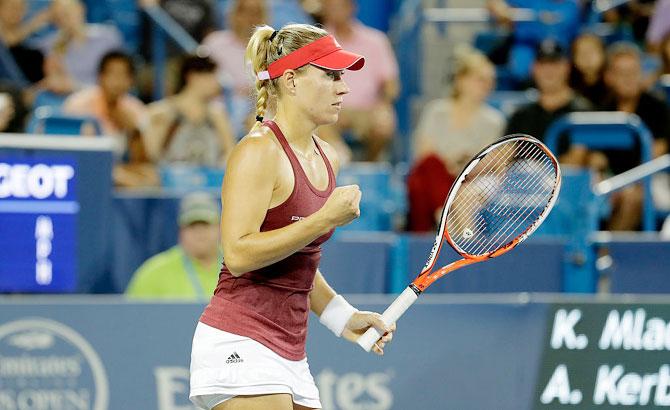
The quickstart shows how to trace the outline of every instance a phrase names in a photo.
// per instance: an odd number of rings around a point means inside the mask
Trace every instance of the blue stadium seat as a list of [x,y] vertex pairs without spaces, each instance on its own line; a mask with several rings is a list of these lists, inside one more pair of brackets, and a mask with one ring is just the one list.
[[27,132],[35,134],[70,135],[76,136],[81,135],[102,135],[101,127],[98,121],[94,117],[88,116],[79,116],[62,114],[49,107],[40,107],[34,111],[27,127]]
[[[639,143],[641,155],[640,162],[649,162],[652,158],[652,137],[649,130],[637,115],[621,112],[576,112],[567,115],[555,121],[546,131],[544,140],[549,149],[558,153],[559,141],[563,135],[567,135],[571,143],[584,145],[592,149],[600,150],[607,149],[630,149]],[[645,193],[643,208],[643,228],[647,231],[653,231],[656,227],[656,214],[651,195],[651,182],[648,177],[643,183]]]
[[361,207],[361,216],[357,220],[340,229],[358,231],[364,230],[381,231],[393,229],[395,215],[404,212],[405,204],[403,186],[391,165],[387,163],[352,163],[341,169],[338,178],[338,185],[345,185],[356,184],[360,186],[362,192]]
[[567,115],[553,123],[545,134],[545,142],[550,149],[554,150],[558,148],[559,137],[566,132],[569,136],[571,143],[581,144],[593,149],[629,149],[634,147],[638,142],[641,146],[641,162],[651,161],[652,143],[652,138],[648,129],[637,115],[620,112],[576,112]]
[[67,98],[69,94],[59,94],[46,90],[42,90],[36,93],[35,99],[33,103],[33,109],[36,110],[41,107],[46,107],[50,108],[51,112],[54,113],[59,112],[64,102]]
[[560,193],[552,211],[544,222],[535,232],[533,236],[544,235],[570,235],[581,231],[585,236],[598,229],[599,215],[599,203],[594,196],[591,188],[593,181],[593,176],[591,172],[585,169],[562,166],[562,183]]
[[195,166],[182,164],[178,165],[163,165],[159,169],[161,184],[164,188],[169,188],[177,190],[192,190],[206,188],[220,188],[222,184],[224,173],[224,168],[218,168]]

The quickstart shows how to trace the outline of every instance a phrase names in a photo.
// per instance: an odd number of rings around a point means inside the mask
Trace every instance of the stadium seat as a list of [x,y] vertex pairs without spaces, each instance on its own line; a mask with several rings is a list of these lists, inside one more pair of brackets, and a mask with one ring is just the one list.
[[[640,148],[640,162],[649,162],[652,158],[652,137],[649,130],[637,115],[621,112],[576,112],[567,115],[555,121],[547,130],[544,140],[549,149],[558,153],[559,141],[566,134],[571,143],[584,145],[592,149],[601,150],[611,149],[618,150],[630,149],[639,144]],[[643,212],[643,228],[647,231],[655,231],[656,223],[656,217],[651,194],[651,183],[649,178],[643,182],[645,193]]]
[[35,134],[70,135],[102,135],[100,124],[94,117],[88,116],[78,116],[62,114],[50,107],[40,107],[34,111],[27,127],[27,132]]
[[341,169],[338,178],[338,185],[346,185],[355,184],[359,185],[363,194],[360,202],[361,216],[352,223],[339,229],[358,231],[364,230],[383,231],[393,229],[395,216],[404,212],[405,204],[403,185],[391,165],[387,163],[373,163],[359,162],[352,163]]
[[159,167],[159,173],[162,187],[178,190],[190,190],[206,188],[220,188],[222,184],[224,173],[224,168],[203,167],[181,164],[179,165],[167,165]]
[[594,196],[591,188],[593,176],[589,170],[578,168],[562,166],[562,181],[560,193],[552,211],[547,218],[534,234],[534,236],[545,235],[558,235],[565,236],[580,232],[586,235],[598,229],[599,215],[599,203]]
[[46,107],[50,108],[51,112],[54,113],[59,112],[64,102],[68,96],[68,94],[59,94],[46,90],[41,90],[35,95],[35,99],[33,103],[33,109],[36,110],[41,107]]

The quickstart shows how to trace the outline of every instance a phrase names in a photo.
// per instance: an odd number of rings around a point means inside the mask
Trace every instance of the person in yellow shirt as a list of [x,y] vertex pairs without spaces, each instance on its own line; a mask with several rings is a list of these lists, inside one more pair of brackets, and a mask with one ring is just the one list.
[[180,229],[179,244],[146,260],[134,274],[125,292],[129,298],[138,299],[162,298],[195,301],[207,301],[215,289],[222,264],[222,256],[219,246],[219,228],[220,210],[217,202],[206,192],[196,192],[187,195],[181,200],[178,221]]

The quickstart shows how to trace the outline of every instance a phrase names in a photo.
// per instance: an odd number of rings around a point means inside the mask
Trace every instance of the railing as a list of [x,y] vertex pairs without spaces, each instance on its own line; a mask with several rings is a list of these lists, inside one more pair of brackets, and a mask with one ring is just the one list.
[[167,56],[166,45],[166,40],[169,39],[181,49],[184,53],[194,53],[198,47],[198,43],[166,12],[159,6],[151,6],[142,8],[149,18],[151,26],[152,46],[152,56],[154,68],[153,100],[158,100],[162,98],[164,89],[165,79],[165,69]]
[[[612,149],[627,148],[639,143],[640,151],[640,162],[646,163],[652,160],[652,149],[653,143],[651,134],[649,130],[637,115],[620,112],[579,112],[566,115],[552,124],[545,134],[545,142],[551,150],[557,151],[559,138],[567,132],[572,143],[579,143],[595,149]],[[643,182],[644,196],[642,225],[645,231],[655,231],[656,215],[651,195],[651,182],[647,177]]]

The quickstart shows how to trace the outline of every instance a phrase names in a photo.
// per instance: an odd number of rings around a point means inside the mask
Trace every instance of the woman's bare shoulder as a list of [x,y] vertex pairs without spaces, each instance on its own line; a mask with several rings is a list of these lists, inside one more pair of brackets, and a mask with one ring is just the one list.
[[256,163],[258,159],[269,160],[276,160],[280,152],[280,148],[271,130],[264,126],[254,128],[237,143],[232,153],[233,157],[240,157],[246,160],[251,159]]

